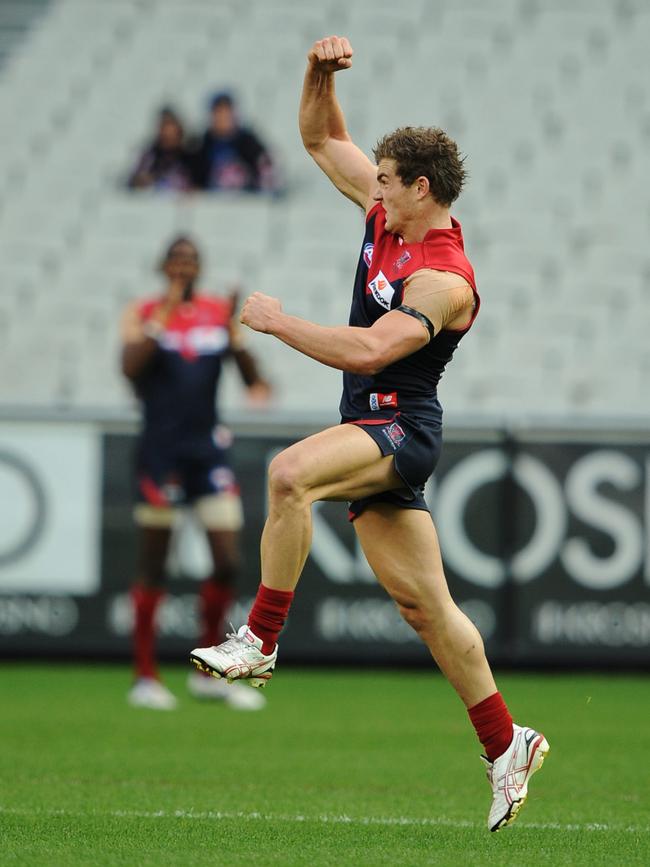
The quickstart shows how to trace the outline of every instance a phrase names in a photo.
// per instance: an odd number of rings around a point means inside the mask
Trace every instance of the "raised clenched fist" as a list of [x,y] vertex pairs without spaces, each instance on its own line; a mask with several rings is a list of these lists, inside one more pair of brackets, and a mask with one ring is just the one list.
[[312,67],[324,72],[334,72],[351,67],[353,50],[348,39],[344,37],[331,36],[315,42],[308,53],[308,60]]

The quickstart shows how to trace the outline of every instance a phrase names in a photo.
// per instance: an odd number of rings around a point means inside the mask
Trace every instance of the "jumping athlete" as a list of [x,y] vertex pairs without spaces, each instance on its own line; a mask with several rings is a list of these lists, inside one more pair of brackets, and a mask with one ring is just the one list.
[[246,301],[240,318],[249,328],[272,335],[319,362],[343,370],[342,423],[308,438],[280,453],[269,466],[269,512],[261,543],[261,582],[247,624],[220,646],[195,649],[190,658],[202,670],[229,681],[243,679],[262,687],[272,676],[278,652],[277,639],[286,618],[311,542],[311,504],[320,500],[349,500],[351,519],[369,564],[407,622],[414,628],[465,705],[485,752],[484,760],[493,795],[487,826],[493,832],[513,821],[526,798],[529,778],[541,766],[549,747],[542,733],[514,724],[491,673],[479,632],[450,598],[436,533],[423,496],[424,485],[437,464],[440,449],[442,411],[437,398],[437,383],[458,344],[470,328],[480,308],[473,270],[464,252],[461,227],[448,211],[460,192],[466,175],[457,146],[441,129],[405,127],[380,139],[374,151],[376,166],[351,142],[334,89],[334,73],[352,67],[352,49],[347,39],[334,36],[316,42],[309,52],[300,110],[300,129],[305,148],[338,189],[366,211],[366,229],[355,280],[349,327],[322,327],[284,313],[278,300],[256,292]]
[[[173,525],[179,507],[191,507],[205,529],[213,562],[213,574],[203,582],[199,596],[203,639],[214,644],[223,638],[222,621],[232,599],[239,558],[238,538],[242,523],[242,510],[237,483],[227,457],[228,432],[218,426],[216,394],[224,359],[232,356],[251,395],[259,400],[268,394],[268,385],[261,379],[254,359],[242,345],[237,323],[233,321],[235,298],[221,298],[199,294],[194,290],[200,267],[199,252],[192,241],[181,236],[169,246],[161,267],[168,283],[162,296],[131,304],[124,313],[122,328],[122,368],[144,407],[144,421],[137,449],[137,477],[138,499],[134,515],[139,531],[139,572],[133,589],[135,682],[128,696],[132,705],[173,710],[177,699],[159,680],[155,657],[155,614],[163,594],[165,564]],[[188,688],[195,697],[221,699],[239,709],[257,709],[265,704],[264,697],[242,684],[233,692],[224,683],[194,672],[188,680]]]

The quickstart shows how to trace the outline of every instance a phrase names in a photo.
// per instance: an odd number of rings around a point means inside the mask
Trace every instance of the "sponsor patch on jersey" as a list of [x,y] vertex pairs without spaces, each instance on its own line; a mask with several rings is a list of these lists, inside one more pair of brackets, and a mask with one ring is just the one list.
[[387,437],[393,449],[397,449],[406,437],[405,433],[399,424],[395,422],[382,429],[382,433]]
[[188,358],[194,358],[199,355],[210,355],[222,352],[228,347],[229,339],[228,329],[223,326],[195,326],[185,330],[167,330],[160,335],[159,342],[160,346],[165,350],[177,352]]
[[364,261],[369,269],[372,263],[374,247],[374,243],[369,242],[364,245],[362,254]]
[[198,355],[217,353],[226,349],[229,342],[229,336],[227,328],[220,326],[198,326],[191,329],[186,333],[185,344]]
[[410,251],[406,251],[395,261],[394,266],[396,270],[400,270],[407,262],[411,260],[412,257]]
[[398,405],[397,392],[393,392],[388,394],[376,393],[371,393],[369,396],[369,401],[370,409],[374,411],[384,408],[396,408]]
[[368,290],[379,304],[387,310],[390,310],[391,304],[395,291],[393,287],[381,270],[380,270],[376,277],[368,283]]

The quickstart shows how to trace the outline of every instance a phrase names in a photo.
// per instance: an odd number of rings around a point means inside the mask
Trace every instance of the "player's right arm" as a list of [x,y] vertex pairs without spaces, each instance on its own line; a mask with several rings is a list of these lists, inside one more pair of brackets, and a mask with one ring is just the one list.
[[120,330],[122,346],[121,353],[121,365],[122,373],[131,381],[136,380],[151,362],[157,350],[156,328],[162,329],[162,324],[158,324],[157,320],[152,320],[147,328],[141,317],[138,304],[134,302],[127,306],[122,315]]
[[305,148],[319,166],[342,193],[366,210],[373,204],[372,195],[376,181],[376,168],[370,160],[352,141],[347,130],[343,113],[335,94],[334,73],[351,67],[353,50],[348,40],[344,37],[331,36],[315,42],[308,54],[308,63],[304,81],[299,114],[299,126]]
[[172,314],[183,301],[188,285],[185,279],[172,279],[165,295],[145,320],[141,314],[141,309],[137,302],[130,303],[123,312],[120,329],[122,345],[121,364],[123,374],[131,381],[137,380],[156,355],[158,340]]

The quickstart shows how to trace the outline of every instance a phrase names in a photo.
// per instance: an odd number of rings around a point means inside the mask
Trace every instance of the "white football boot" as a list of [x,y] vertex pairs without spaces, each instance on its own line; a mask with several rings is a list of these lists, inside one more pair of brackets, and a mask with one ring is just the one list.
[[272,676],[277,657],[277,643],[271,655],[262,654],[262,641],[251,631],[247,625],[243,625],[236,634],[227,634],[227,640],[217,646],[194,649],[190,655],[190,661],[200,670],[208,673],[217,678],[225,678],[230,684],[235,680],[244,680],[252,687],[264,687]]
[[128,703],[135,707],[142,707],[157,710],[174,710],[177,706],[177,699],[162,683],[154,678],[144,677],[138,679],[130,690],[127,697]]
[[532,775],[541,767],[549,749],[549,745],[544,735],[530,728],[522,727],[513,724],[513,739],[507,750],[492,763],[484,756],[480,756],[486,767],[487,777],[493,789],[493,799],[487,822],[488,828],[492,833],[513,822],[527,798],[528,783]]
[[200,700],[217,701],[222,701],[228,706],[236,710],[253,711],[260,710],[266,706],[266,699],[262,693],[257,690],[250,689],[245,683],[237,683],[229,684],[223,679],[216,679],[197,671],[189,674],[187,682],[188,690],[192,696]]

